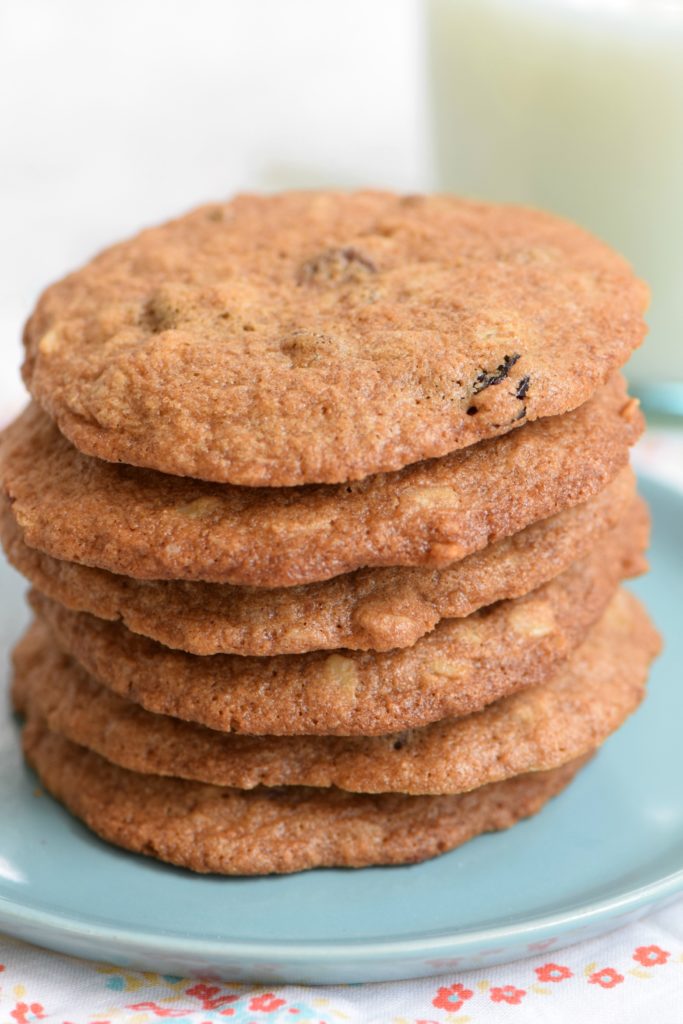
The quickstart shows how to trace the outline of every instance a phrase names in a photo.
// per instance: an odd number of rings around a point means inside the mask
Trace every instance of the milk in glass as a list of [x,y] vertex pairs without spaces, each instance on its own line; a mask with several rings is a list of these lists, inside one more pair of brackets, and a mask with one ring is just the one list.
[[650,337],[645,349],[636,354],[628,370],[635,383],[668,385],[668,404],[683,407],[683,0],[429,0],[429,52],[438,188],[488,199],[513,201],[547,208],[577,221],[622,251],[651,286]]

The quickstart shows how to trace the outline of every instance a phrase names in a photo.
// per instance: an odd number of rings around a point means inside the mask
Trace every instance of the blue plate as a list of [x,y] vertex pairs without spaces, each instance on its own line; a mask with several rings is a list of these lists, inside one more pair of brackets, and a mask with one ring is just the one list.
[[[635,585],[665,635],[666,647],[652,674],[651,693],[645,704],[569,788],[537,817],[500,834],[481,837],[451,853],[422,865],[354,871],[321,870],[288,877],[237,879],[197,876],[105,845],[36,788],[36,779],[21,763],[17,726],[8,711],[0,722],[0,929],[61,952],[175,974],[217,973],[232,980],[289,981],[332,983],[398,979],[509,961],[535,951],[555,949],[614,928],[683,891],[683,746],[680,727],[683,720],[683,545],[683,496],[646,480],[642,489],[652,505],[655,526],[650,575]],[[0,570],[2,661],[26,620],[20,579],[7,566]]]

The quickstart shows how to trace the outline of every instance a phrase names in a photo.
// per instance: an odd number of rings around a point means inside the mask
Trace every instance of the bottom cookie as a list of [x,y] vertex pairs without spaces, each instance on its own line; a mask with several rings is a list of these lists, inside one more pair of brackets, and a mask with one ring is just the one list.
[[125,848],[200,872],[233,875],[255,875],[293,872],[316,867],[357,867],[420,862],[455,848],[480,833],[504,829],[533,814],[572,780],[586,756],[550,771],[525,774],[457,796],[405,796],[397,794],[370,795],[296,787],[244,791],[170,778],[142,775],[121,768],[49,731],[41,720],[33,718],[24,729],[24,752],[47,790],[103,839]]

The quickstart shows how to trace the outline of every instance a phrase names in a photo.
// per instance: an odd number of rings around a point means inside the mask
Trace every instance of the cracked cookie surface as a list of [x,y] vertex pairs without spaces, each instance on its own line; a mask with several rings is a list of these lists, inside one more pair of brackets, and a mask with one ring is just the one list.
[[302,193],[244,197],[200,209],[106,250],[85,267],[46,289],[26,327],[24,377],[30,391],[79,449],[100,458],[208,480],[256,486],[338,483],[390,471],[494,437],[540,417],[561,414],[585,402],[643,339],[647,290],[619,255],[574,225],[539,211],[464,201],[451,196],[399,196],[380,192]]
[[540,810],[547,800],[567,786],[587,758],[555,770],[517,777],[467,794],[441,797],[415,797],[393,794],[374,795],[291,787],[245,791],[168,778],[141,775],[121,768],[49,731],[37,717],[26,724],[23,735],[24,754],[46,789],[100,837],[120,847],[200,872],[234,875],[256,875],[293,872],[322,866],[359,867],[381,864],[417,863],[452,849],[483,832],[505,829]]
[[197,582],[141,581],[102,570],[56,559],[26,545],[7,499],[0,494],[0,538],[9,560],[39,591],[74,611],[84,611],[99,618],[122,621],[127,628],[170,647],[199,655],[222,653],[263,656],[339,648],[381,650],[411,646],[445,617],[463,617],[496,601],[523,595],[566,569],[572,561],[582,557],[624,517],[641,515],[634,504],[635,477],[627,466],[608,487],[588,501],[540,521],[442,570],[399,568],[365,569],[318,584],[269,590]]
[[584,641],[546,682],[526,689],[465,717],[445,720],[422,728],[377,737],[273,736],[235,736],[148,711],[104,688],[52,643],[47,631],[31,631],[15,650],[14,704],[19,712],[45,720],[50,730],[126,769],[145,774],[169,776],[242,789],[266,786],[336,787],[352,792],[433,795],[460,793],[531,771],[547,771],[584,755],[601,744],[637,707],[643,698],[649,666],[659,648],[659,639],[643,608],[631,594],[620,589]]
[[623,380],[617,376],[587,403],[569,414],[541,419],[507,435],[389,474],[381,474],[354,484],[292,488],[247,488],[213,484],[100,461],[81,454],[61,435],[49,418],[34,403],[4,431],[0,441],[0,477],[26,544],[59,559],[85,564],[141,579],[200,580],[271,588],[320,581],[363,567],[407,565],[442,567],[598,493],[628,462],[628,448],[641,433],[643,422],[636,400],[628,398]]
[[120,625],[68,610],[35,591],[30,597],[34,610],[48,624],[56,642],[102,684],[152,711],[196,722],[226,732],[280,735],[300,734],[377,735],[471,713],[508,694],[548,679],[557,664],[575,649],[604,610],[622,578],[642,572],[648,530],[647,517],[618,526],[588,556],[530,594],[486,608],[463,619],[446,619],[412,647],[386,652],[327,651],[259,658],[230,655],[200,657],[168,649]]

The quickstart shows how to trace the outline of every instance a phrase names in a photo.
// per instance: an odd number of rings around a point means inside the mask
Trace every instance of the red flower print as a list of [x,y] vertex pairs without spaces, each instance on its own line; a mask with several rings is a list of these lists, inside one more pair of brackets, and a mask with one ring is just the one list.
[[588,983],[593,984],[597,984],[606,989],[612,988],[624,981],[624,977],[612,968],[607,967],[597,971],[590,975],[588,979]]
[[220,992],[219,986],[212,986],[202,983],[198,983],[186,990],[186,994],[195,998],[203,1000],[210,999],[215,996]]
[[491,1000],[497,1003],[517,1004],[521,1003],[522,998],[526,995],[526,991],[519,989],[512,985],[507,985],[502,987],[495,987],[490,989],[490,996]]
[[239,997],[234,994],[221,993],[221,988],[218,986],[199,983],[186,990],[185,994],[194,998],[200,1000],[202,1009],[213,1010],[217,1010],[229,1003],[233,1003],[237,1001]]
[[669,959],[671,954],[656,945],[638,947],[633,954],[633,959],[645,967],[665,964]]
[[471,999],[474,993],[459,982],[449,987],[442,987],[438,989],[437,994],[432,1001],[433,1006],[439,1009],[448,1010],[454,1012],[460,1010],[466,1000]]
[[535,968],[535,972],[540,982],[550,982],[557,983],[574,976],[572,972],[568,967],[551,962]]
[[23,1002],[18,1002],[10,1013],[10,1016],[19,1024],[28,1024],[32,1020],[45,1018],[44,1008],[41,1004],[37,1003],[28,1004]]
[[273,1012],[281,1007],[285,1005],[286,1001],[278,998],[272,993],[265,994],[252,998],[249,1004],[249,1010],[254,1011]]

